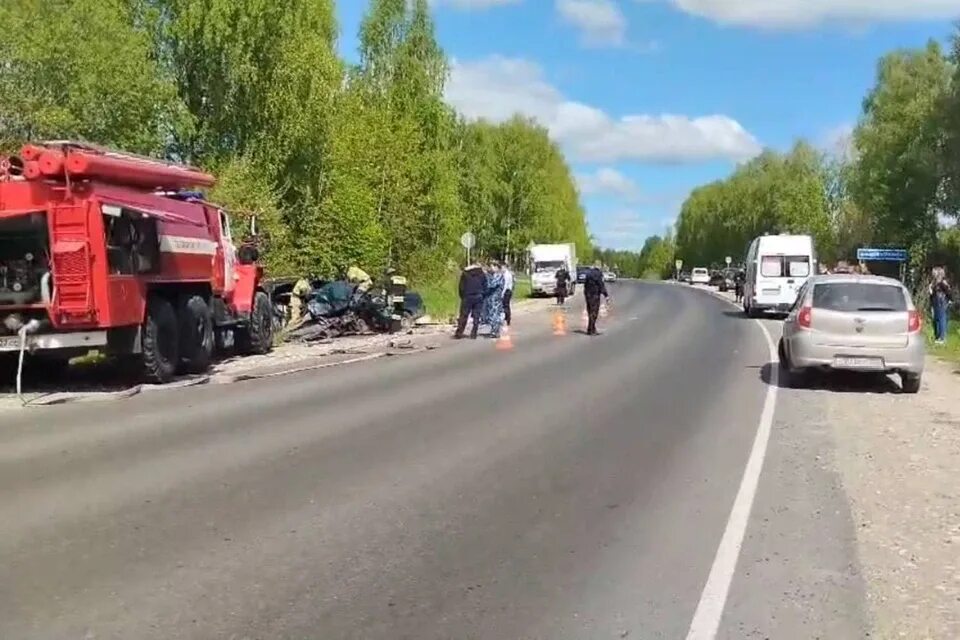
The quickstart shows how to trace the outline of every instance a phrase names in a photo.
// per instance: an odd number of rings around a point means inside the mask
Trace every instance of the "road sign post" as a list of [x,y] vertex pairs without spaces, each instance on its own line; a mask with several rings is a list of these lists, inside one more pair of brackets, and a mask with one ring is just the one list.
[[907,250],[898,248],[880,248],[862,247],[857,249],[857,259],[862,267],[868,262],[887,262],[898,263],[898,274],[901,281],[905,281],[906,271],[906,265],[909,260],[909,254]]
[[732,258],[730,256],[726,256],[725,258],[725,262],[728,267],[730,266],[732,262]]
[[675,280],[679,280],[680,271],[681,271],[683,264],[683,260],[678,258],[675,262]]
[[471,232],[467,231],[460,237],[460,242],[466,251],[467,264],[469,265],[471,261],[471,251],[475,244],[476,240],[475,235]]
[[904,249],[890,248],[857,248],[857,258],[858,262],[866,262],[870,261],[881,262],[907,262],[909,258],[908,251]]

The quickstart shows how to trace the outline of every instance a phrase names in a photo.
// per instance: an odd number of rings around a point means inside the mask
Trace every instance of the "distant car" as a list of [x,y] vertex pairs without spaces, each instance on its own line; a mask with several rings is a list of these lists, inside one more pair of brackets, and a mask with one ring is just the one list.
[[608,271],[603,273],[604,281],[607,282],[614,282],[618,279],[615,273]]
[[791,384],[802,384],[804,375],[812,371],[839,370],[899,374],[903,391],[910,394],[919,392],[925,359],[925,338],[921,331],[921,315],[914,305],[908,290],[898,280],[870,275],[836,274],[811,277],[803,286],[783,325],[783,334],[779,344],[780,363]]
[[690,284],[692,281],[690,272],[684,271],[679,274],[678,281],[684,283]]
[[716,287],[722,290],[722,286],[725,280],[724,275],[722,271],[714,271],[710,273],[709,285]]
[[709,285],[710,281],[710,275],[708,269],[700,267],[702,268],[694,268],[691,273],[691,284],[698,284]]
[[718,286],[720,291],[723,292],[729,291],[735,289],[735,281],[737,270],[733,268],[728,268],[721,271],[722,277]]

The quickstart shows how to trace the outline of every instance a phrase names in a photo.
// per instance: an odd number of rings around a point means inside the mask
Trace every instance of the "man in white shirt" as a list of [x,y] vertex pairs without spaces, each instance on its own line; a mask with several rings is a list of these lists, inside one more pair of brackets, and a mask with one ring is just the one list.
[[511,321],[511,303],[514,286],[514,275],[508,264],[505,261],[502,268],[502,272],[504,279],[504,287],[503,300],[504,318],[506,325],[510,327]]

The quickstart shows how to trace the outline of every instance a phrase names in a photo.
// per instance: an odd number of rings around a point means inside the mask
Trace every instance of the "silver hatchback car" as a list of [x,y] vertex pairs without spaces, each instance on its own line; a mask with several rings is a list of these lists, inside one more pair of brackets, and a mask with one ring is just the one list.
[[925,360],[925,338],[921,331],[922,320],[907,289],[897,280],[871,275],[837,274],[811,277],[803,286],[783,325],[783,335],[779,345],[779,360],[793,383],[801,382],[804,374],[812,370],[839,370],[898,373],[905,393],[915,393],[919,391]]

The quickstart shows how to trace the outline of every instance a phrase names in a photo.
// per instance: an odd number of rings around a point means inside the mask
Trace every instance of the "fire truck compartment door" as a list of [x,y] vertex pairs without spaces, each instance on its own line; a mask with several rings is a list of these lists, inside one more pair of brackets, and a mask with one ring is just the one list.
[[56,240],[53,244],[53,257],[55,294],[54,301],[59,311],[60,321],[64,323],[89,321],[92,316],[91,302],[92,296],[90,277],[90,252],[87,240]]

